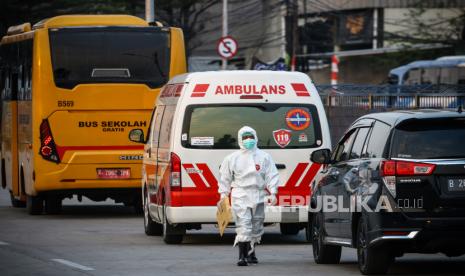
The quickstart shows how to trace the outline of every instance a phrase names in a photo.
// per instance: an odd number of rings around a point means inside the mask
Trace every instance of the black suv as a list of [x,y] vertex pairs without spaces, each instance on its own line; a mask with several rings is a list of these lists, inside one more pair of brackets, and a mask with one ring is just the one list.
[[355,121],[342,138],[331,155],[329,148],[313,152],[311,161],[326,165],[313,184],[309,215],[309,227],[312,237],[315,263],[339,263],[341,254],[341,246],[357,248],[358,263],[361,273],[366,274],[386,273],[394,258],[410,252],[425,253],[434,253],[441,252],[448,256],[457,256],[465,254],[465,115],[461,111],[420,110],[416,111],[401,111],[371,114],[362,117]]

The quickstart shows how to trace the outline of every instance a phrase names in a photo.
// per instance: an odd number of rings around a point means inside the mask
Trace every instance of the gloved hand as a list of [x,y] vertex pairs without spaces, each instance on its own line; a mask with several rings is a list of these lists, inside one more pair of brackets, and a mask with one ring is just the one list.
[[225,194],[221,194],[220,199],[217,203],[217,207],[219,207],[222,200],[225,198],[229,197],[229,195]]
[[270,206],[275,206],[277,203],[277,198],[275,194],[270,194],[272,195],[268,196],[267,201],[267,205]]

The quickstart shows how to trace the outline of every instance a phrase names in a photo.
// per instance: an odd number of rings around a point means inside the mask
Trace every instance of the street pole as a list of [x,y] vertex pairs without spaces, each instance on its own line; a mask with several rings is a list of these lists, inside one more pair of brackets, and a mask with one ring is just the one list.
[[378,9],[376,8],[374,8],[373,13],[373,49],[377,49],[378,47]]
[[[223,28],[222,33],[222,37],[226,37],[228,34],[228,15],[227,0],[223,0],[223,22],[222,26]],[[227,68],[227,60],[226,58],[222,58],[222,70],[226,70]]]
[[154,14],[154,0],[146,0],[145,3],[145,15],[146,21],[150,23],[155,21]]

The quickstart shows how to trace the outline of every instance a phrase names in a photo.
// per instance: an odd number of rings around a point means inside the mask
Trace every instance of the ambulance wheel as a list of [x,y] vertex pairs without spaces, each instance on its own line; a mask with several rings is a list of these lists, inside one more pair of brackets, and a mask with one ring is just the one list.
[[38,215],[42,214],[43,210],[44,204],[43,198],[42,198],[38,196],[31,196],[27,195],[27,200],[26,204],[27,212],[31,215]]
[[10,198],[12,207],[18,208],[22,208],[26,207],[26,202],[19,200],[17,200],[13,195],[11,191],[10,194]]
[[163,214],[163,239],[166,244],[178,244],[182,243],[185,230],[181,225],[177,225],[175,226],[170,224],[167,220],[166,211],[164,211]]
[[317,264],[337,264],[340,262],[341,254],[341,246],[329,245],[324,243],[325,235],[325,231],[323,225],[323,217],[322,219],[323,214],[320,212],[313,217],[312,224],[312,244],[314,260]]
[[144,192],[144,201],[143,205],[144,221],[144,227],[146,235],[151,236],[161,236],[163,233],[163,229],[162,225],[153,221],[149,213],[149,201],[148,197],[147,192]]
[[301,228],[299,224],[297,223],[280,223],[280,231],[282,235],[297,235],[299,232]]
[[53,215],[60,214],[62,210],[62,200],[60,197],[54,196],[47,196],[45,199],[45,212],[46,214]]

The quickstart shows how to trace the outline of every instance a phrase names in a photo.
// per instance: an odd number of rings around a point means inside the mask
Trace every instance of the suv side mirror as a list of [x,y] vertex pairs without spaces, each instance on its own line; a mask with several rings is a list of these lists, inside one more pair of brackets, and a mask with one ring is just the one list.
[[129,140],[138,143],[145,143],[145,138],[144,133],[142,129],[132,129],[129,133]]
[[314,151],[311,155],[310,160],[315,163],[320,164],[330,164],[331,162],[331,151],[328,149],[321,149]]

